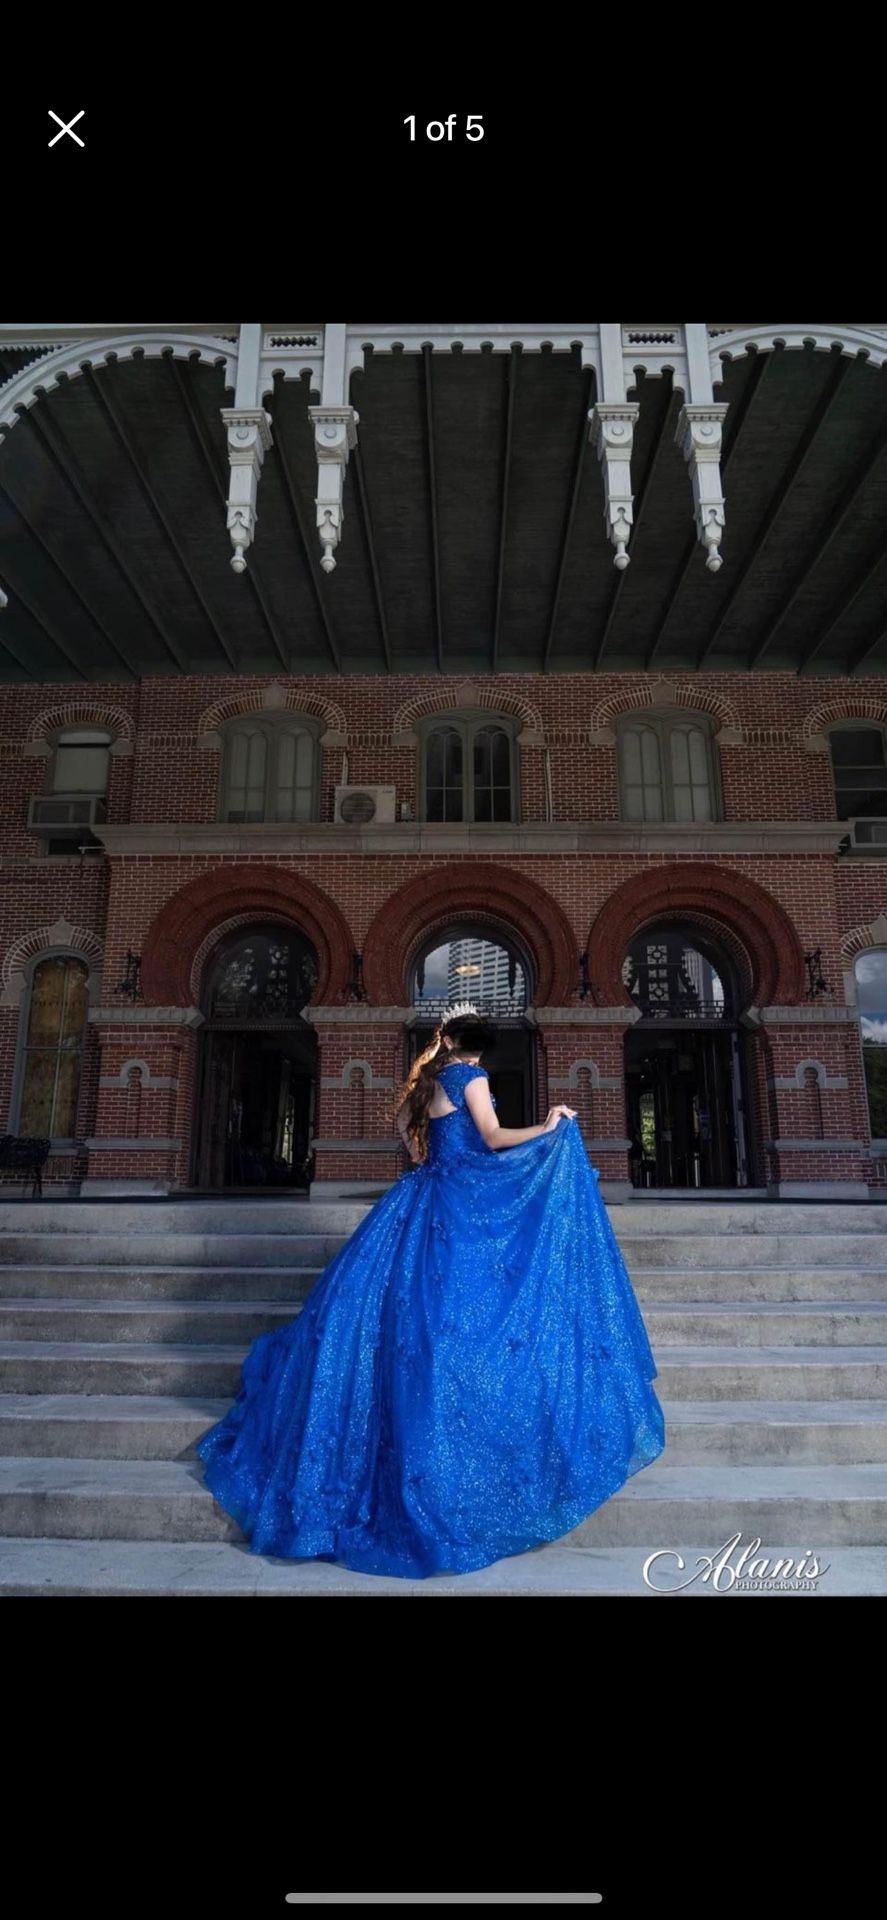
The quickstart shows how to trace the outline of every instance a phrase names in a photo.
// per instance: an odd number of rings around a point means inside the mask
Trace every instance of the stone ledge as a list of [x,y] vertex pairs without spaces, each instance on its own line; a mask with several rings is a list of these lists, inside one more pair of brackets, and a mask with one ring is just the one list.
[[769,1199],[777,1199],[850,1200],[869,1200],[870,1191],[866,1181],[844,1180],[777,1181],[768,1185],[767,1194]]
[[230,824],[217,822],[98,825],[93,830],[110,856],[177,856],[190,853],[222,855],[324,853],[336,852],[438,854],[443,852],[538,853],[676,852],[765,853],[787,851],[802,853],[834,853],[847,834],[846,822],[816,821],[781,822],[643,823],[579,821],[439,824],[400,821],[356,827],[339,822]]
[[322,1003],[304,1006],[301,1017],[313,1024],[331,1023],[348,1025],[377,1024],[401,1025],[416,1020],[417,1009],[402,1007],[380,1007],[361,1002],[345,1006],[328,1005]]
[[310,1145],[312,1151],[335,1152],[353,1152],[388,1153],[398,1156],[402,1150],[398,1142],[381,1139],[312,1139]]
[[91,1198],[162,1197],[170,1193],[172,1176],[162,1177],[156,1180],[108,1176],[83,1179],[78,1190],[78,1198]]
[[868,1143],[843,1139],[801,1139],[784,1139],[767,1141],[763,1143],[766,1150],[779,1152],[792,1151],[824,1152],[829,1151],[851,1151],[868,1154],[870,1150]]
[[201,1011],[194,1007],[167,1007],[127,1006],[123,1007],[91,1007],[88,1013],[88,1022],[100,1025],[147,1026],[181,1026],[196,1027],[203,1023],[205,1017]]
[[833,1006],[811,1005],[751,1007],[739,1016],[740,1024],[752,1027],[762,1024],[791,1024],[800,1025],[846,1023],[856,1023],[859,1017],[856,1008],[839,1005]]
[[556,1026],[578,1027],[602,1025],[631,1025],[642,1017],[640,1008],[627,1004],[623,1006],[599,1008],[575,1007],[543,1007],[532,1010],[535,1022],[539,1027]]
[[106,1137],[87,1139],[84,1144],[89,1150],[142,1151],[149,1150],[180,1151],[182,1144],[181,1140],[155,1137]]

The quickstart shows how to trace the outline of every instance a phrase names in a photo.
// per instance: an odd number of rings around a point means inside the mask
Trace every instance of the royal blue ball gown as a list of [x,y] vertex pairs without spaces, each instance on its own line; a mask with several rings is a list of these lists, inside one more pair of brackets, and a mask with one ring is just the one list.
[[419,1577],[478,1568],[564,1535],[663,1451],[665,1419],[652,1384],[657,1372],[643,1320],[574,1118],[515,1148],[494,1151],[485,1144],[465,1101],[464,1088],[483,1069],[454,1061],[438,1077],[455,1110],[429,1121],[429,1160],[399,1176],[328,1265],[295,1321],[257,1338],[243,1364],[239,1394],[226,1415],[197,1442],[207,1485],[260,1554],[299,1559],[322,1558],[368,1573]]

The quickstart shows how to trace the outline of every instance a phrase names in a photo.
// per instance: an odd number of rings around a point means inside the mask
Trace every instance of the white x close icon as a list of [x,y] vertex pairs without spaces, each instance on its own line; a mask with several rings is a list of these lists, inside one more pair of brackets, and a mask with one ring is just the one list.
[[85,147],[85,142],[70,130],[83,117],[85,110],[78,112],[69,123],[65,124],[53,110],[48,110],[50,117],[54,119],[62,130],[52,138],[48,144],[52,146],[67,133],[80,147]]

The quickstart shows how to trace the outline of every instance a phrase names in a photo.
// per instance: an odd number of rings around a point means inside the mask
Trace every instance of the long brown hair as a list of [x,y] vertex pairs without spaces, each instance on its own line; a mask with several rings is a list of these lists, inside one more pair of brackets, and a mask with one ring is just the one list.
[[[463,1056],[489,1051],[495,1043],[495,1029],[477,1015],[462,1015],[454,1018],[437,1028],[431,1042],[417,1057],[397,1097],[396,1110],[398,1114],[405,1103],[408,1109],[407,1136],[414,1143],[420,1162],[428,1158],[428,1132],[429,1110],[439,1074],[447,1065]],[[453,1048],[446,1048],[443,1044],[443,1035],[453,1038]]]

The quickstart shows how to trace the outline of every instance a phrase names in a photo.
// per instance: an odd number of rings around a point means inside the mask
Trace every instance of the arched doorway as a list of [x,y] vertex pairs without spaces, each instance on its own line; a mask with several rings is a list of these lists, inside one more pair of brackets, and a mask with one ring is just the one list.
[[309,1146],[313,1122],[316,1035],[301,1013],[318,980],[317,954],[308,939],[292,925],[261,923],[232,933],[217,945],[206,967],[201,1002],[205,1018],[200,1040],[192,1183],[201,1188],[236,1190],[307,1190],[311,1174]]
[[627,1116],[632,1180],[636,1186],[693,1189],[742,1187],[748,1183],[740,1030],[737,1023],[740,987],[733,956],[702,928],[678,922],[656,922],[633,937],[624,958],[622,979],[642,1016],[625,1038]]
[[410,1002],[415,1014],[408,1030],[408,1065],[427,1044],[442,1013],[454,1003],[469,1002],[497,1025],[497,1046],[484,1061],[501,1124],[516,1127],[532,1124],[535,1114],[535,1053],[533,1032],[526,1014],[533,992],[533,971],[530,953],[513,936],[469,919],[451,921],[427,937],[417,953],[411,971]]
[[854,965],[865,1076],[872,1138],[880,1143],[887,1138],[887,948],[870,948],[857,955]]

